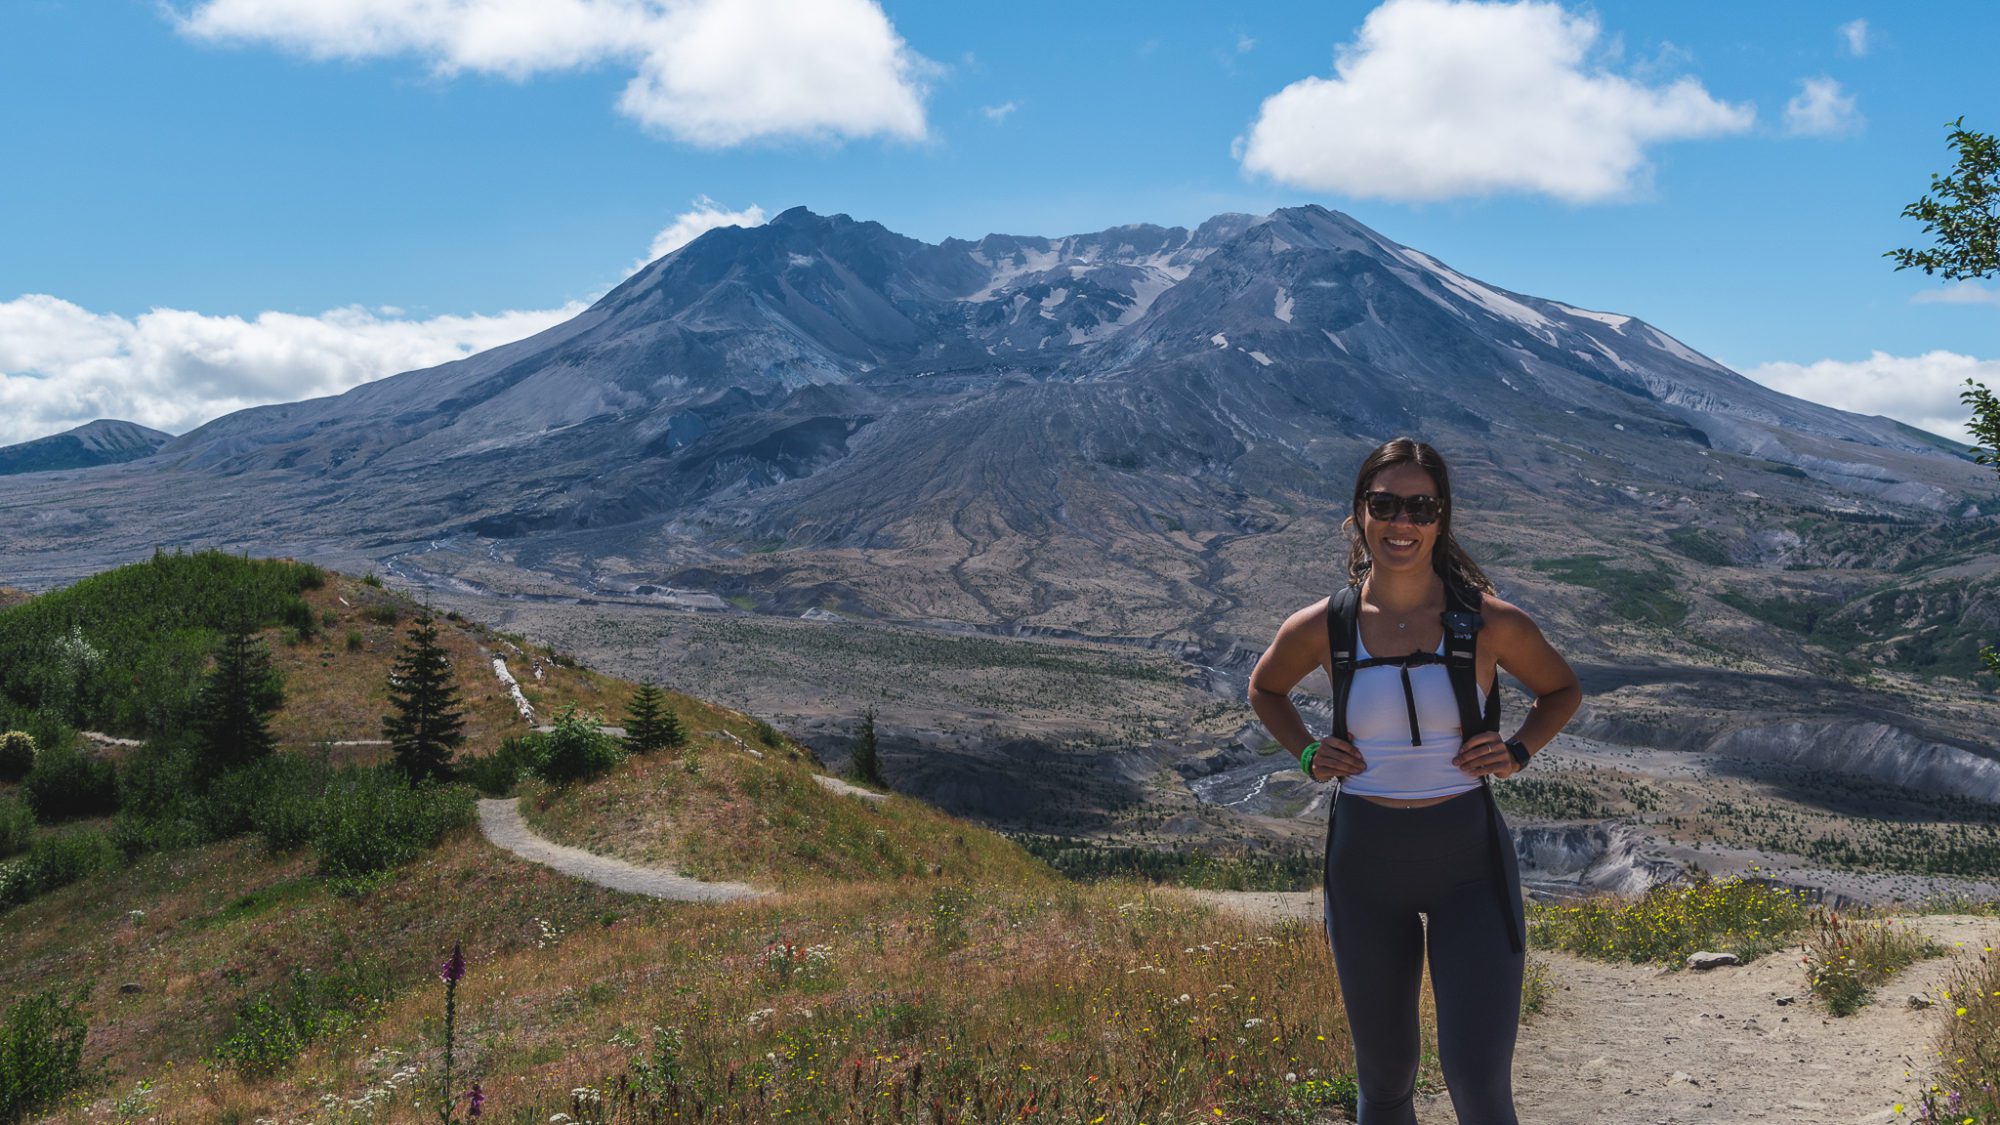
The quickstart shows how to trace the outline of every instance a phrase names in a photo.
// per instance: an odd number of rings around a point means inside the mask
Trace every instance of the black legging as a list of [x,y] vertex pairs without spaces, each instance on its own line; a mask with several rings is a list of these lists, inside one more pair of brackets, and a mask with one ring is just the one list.
[[1524,961],[1508,931],[1516,926],[1496,881],[1519,903],[1519,877],[1512,846],[1489,794],[1474,789],[1435,805],[1405,809],[1384,807],[1345,793],[1336,800],[1329,837],[1325,886],[1326,923],[1355,1049],[1360,1125],[1414,1125],[1413,1094],[1419,1056],[1418,998],[1426,935],[1437,1015],[1439,1058],[1460,1125],[1518,1125],[1510,1086]]

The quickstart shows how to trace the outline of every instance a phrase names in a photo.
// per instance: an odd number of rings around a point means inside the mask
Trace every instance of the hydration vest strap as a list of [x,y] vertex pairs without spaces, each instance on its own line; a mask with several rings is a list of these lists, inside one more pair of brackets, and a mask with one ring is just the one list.
[[1332,734],[1343,741],[1351,741],[1347,723],[1347,701],[1356,665],[1359,587],[1349,585],[1330,597],[1327,618],[1330,654],[1330,678],[1333,714]]

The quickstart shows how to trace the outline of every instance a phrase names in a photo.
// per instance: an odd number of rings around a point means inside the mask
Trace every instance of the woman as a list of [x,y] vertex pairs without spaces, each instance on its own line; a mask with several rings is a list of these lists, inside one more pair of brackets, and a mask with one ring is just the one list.
[[[1436,1004],[1440,1063],[1461,1125],[1517,1125],[1510,1082],[1523,966],[1519,879],[1512,846],[1485,779],[1511,777],[1569,721],[1582,698],[1575,674],[1522,610],[1492,595],[1490,582],[1452,536],[1450,483],[1445,463],[1433,448],[1399,437],[1373,450],[1358,471],[1349,519],[1348,585],[1359,590],[1322,600],[1290,616],[1251,675],[1249,699],[1273,737],[1297,756],[1312,779],[1339,781],[1330,811],[1325,880],[1326,925],[1354,1044],[1361,1125],[1410,1125],[1419,1052],[1418,993],[1426,940]],[[1316,667],[1334,675],[1336,647],[1347,660],[1346,730],[1315,741],[1287,696]],[[1503,668],[1537,697],[1513,739],[1497,733],[1496,667]],[[1445,661],[1447,631],[1458,639],[1459,668],[1471,670],[1478,701],[1460,699]],[[1353,647],[1336,639],[1351,607]],[[1463,714],[1482,718],[1469,734]]]

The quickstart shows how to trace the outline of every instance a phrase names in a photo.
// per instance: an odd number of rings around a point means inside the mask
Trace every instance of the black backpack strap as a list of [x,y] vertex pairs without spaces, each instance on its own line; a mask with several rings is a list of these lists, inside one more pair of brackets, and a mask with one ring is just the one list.
[[1477,675],[1477,635],[1484,623],[1479,609],[1481,596],[1479,591],[1447,582],[1447,608],[1442,617],[1445,630],[1445,662],[1460,714],[1463,737],[1487,731],[1497,731],[1500,724],[1498,683],[1483,708],[1479,705]]
[[1329,597],[1327,619],[1330,652],[1329,671],[1332,696],[1332,735],[1340,739],[1351,742],[1347,722],[1347,703],[1356,666],[1359,588],[1350,584]]

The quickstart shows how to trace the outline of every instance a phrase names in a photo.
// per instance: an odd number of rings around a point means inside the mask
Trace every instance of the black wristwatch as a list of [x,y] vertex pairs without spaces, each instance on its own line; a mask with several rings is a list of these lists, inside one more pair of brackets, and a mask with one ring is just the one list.
[[1517,738],[1508,740],[1504,744],[1510,755],[1518,767],[1526,767],[1529,763],[1531,755],[1524,742]]

